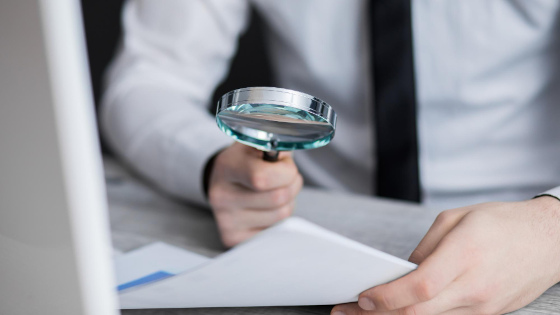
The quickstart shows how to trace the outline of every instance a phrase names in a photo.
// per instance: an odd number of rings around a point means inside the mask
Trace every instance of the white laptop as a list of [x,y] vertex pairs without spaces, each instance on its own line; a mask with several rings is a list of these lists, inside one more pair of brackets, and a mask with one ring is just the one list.
[[0,2],[0,314],[110,315],[118,313],[113,275],[105,193],[87,66],[79,0],[10,0]]

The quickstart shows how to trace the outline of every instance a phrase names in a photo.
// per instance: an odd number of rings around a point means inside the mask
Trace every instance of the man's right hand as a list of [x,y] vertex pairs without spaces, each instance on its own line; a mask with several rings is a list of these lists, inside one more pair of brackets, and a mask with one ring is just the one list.
[[214,161],[209,182],[208,192],[209,200],[219,228],[224,245],[231,247],[249,238],[258,232],[291,215],[295,205],[295,198],[303,186],[303,180],[292,158],[291,153],[281,151],[278,162],[269,162],[262,159],[263,152],[248,146],[239,143],[235,143],[218,154]]

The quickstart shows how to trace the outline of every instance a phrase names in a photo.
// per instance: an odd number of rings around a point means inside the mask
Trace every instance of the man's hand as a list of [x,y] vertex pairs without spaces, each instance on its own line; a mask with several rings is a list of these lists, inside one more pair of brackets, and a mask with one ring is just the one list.
[[303,186],[303,180],[290,154],[282,151],[277,162],[269,162],[262,159],[263,152],[239,143],[235,143],[217,155],[215,160],[210,178],[208,191],[209,201],[215,215],[224,245],[231,247],[249,238],[261,230],[291,215],[294,207],[295,198]]
[[395,281],[372,288],[360,294],[358,302],[334,307],[331,314],[412,314],[416,315],[439,314],[501,314],[518,309],[528,304],[560,280],[560,202],[551,197],[540,197],[529,201],[510,203],[489,203],[445,211],[441,213],[411,256],[409,260],[420,265],[418,269]]

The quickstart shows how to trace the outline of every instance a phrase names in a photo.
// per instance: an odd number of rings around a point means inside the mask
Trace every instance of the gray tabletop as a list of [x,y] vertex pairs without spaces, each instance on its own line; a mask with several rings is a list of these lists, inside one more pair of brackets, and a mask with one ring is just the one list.
[[[173,200],[144,182],[132,176],[111,159],[105,158],[105,173],[108,193],[113,246],[117,252],[125,252],[159,240],[213,258],[225,250],[220,242],[216,225],[209,210]],[[437,211],[423,208],[413,204],[398,202],[363,196],[310,189],[304,189],[298,198],[295,215],[303,218],[367,245],[404,259],[408,257],[426,232],[437,215]],[[233,308],[124,310],[121,313],[127,315],[186,314],[329,314],[331,306],[307,306],[301,307]],[[530,305],[511,314],[560,314],[560,285],[555,285]]]

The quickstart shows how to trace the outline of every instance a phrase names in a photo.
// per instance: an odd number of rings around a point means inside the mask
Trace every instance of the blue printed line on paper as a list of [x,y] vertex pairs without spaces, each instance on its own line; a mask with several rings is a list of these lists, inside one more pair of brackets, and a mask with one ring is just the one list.
[[122,284],[117,287],[118,291],[120,291],[133,287],[164,279],[169,277],[174,276],[174,274],[164,271],[158,271],[153,273],[132,281]]

